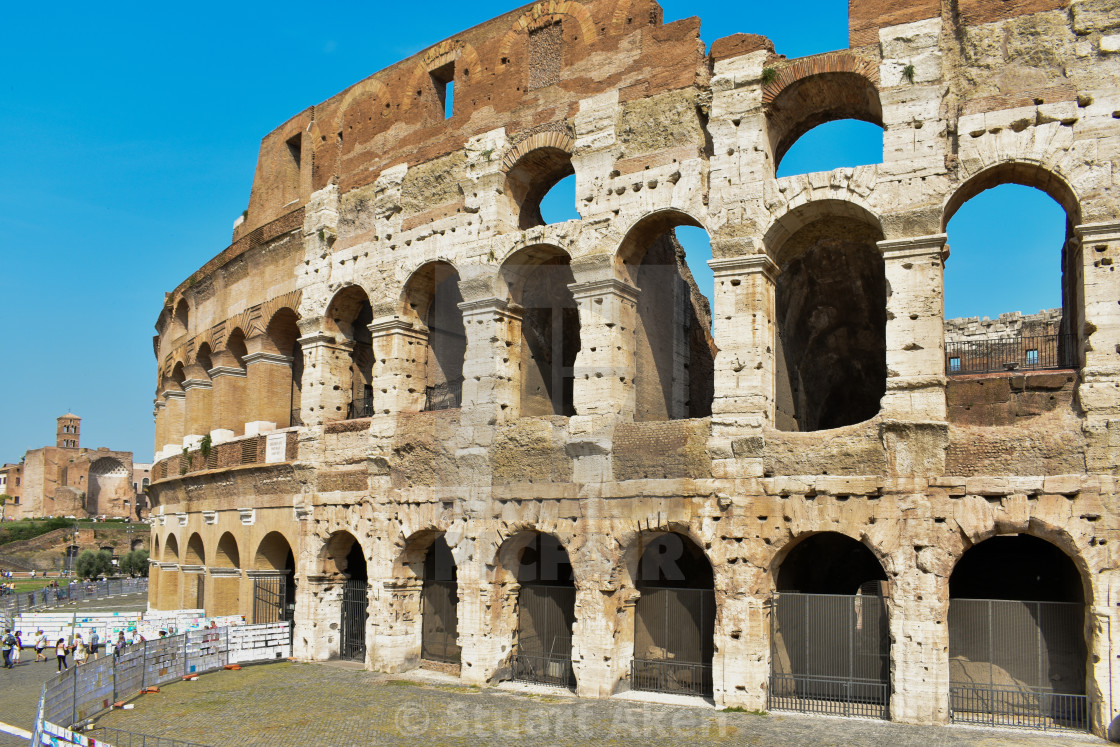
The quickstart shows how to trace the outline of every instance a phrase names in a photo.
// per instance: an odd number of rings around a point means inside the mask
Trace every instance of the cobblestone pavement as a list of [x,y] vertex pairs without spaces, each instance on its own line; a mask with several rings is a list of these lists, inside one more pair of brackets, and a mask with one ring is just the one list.
[[[21,655],[22,663],[13,670],[0,669],[0,721],[30,731],[33,727],[43,682],[57,673],[57,665],[53,655],[47,663],[34,663],[35,653],[33,648],[24,650]],[[28,742],[0,732],[0,747],[26,747]]]
[[877,721],[773,714],[723,713],[713,709],[607,700],[579,699],[565,695],[530,694],[420,682],[336,666],[285,662],[205,675],[195,682],[175,683],[137,701],[135,710],[115,711],[100,718],[100,724],[144,734],[170,736],[210,745],[404,745],[421,743],[456,745],[498,744],[507,745],[623,745],[687,743],[697,744],[930,747],[1037,745],[1041,747],[1084,747],[1105,742],[1087,735],[991,730],[960,727],[918,727]]

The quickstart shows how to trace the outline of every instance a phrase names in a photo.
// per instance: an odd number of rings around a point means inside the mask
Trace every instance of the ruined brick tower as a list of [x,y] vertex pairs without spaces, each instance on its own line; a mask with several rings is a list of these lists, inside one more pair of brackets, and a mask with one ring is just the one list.
[[[1115,0],[850,2],[850,48],[790,61],[761,36],[740,33],[705,46],[697,18],[667,23],[651,0],[541,0],[451,37],[297,114],[263,139],[247,210],[229,245],[170,291],[156,322],[156,462],[152,470],[152,606],[293,621],[295,655],[310,660],[344,656],[384,672],[438,665],[477,685],[519,679],[571,688],[585,698],[659,689],[749,709],[822,711],[919,723],[1009,723],[1109,732],[1120,713],[1120,543],[1116,481],[1120,459],[1120,16]],[[944,319],[945,227],[962,203],[1005,182],[1040,188],[1066,211],[1066,231],[1049,268],[1062,287],[1062,308],[1039,317],[957,322]],[[855,117],[883,128],[883,163],[779,178],[776,167],[796,140],[822,122]],[[674,230],[701,226],[711,238],[714,299],[701,298]],[[553,185],[574,173],[577,219],[547,224],[539,204]]]
[[71,413],[58,417],[57,419],[56,438],[56,446],[60,448],[66,448],[77,449],[80,445],[80,428],[81,418]]

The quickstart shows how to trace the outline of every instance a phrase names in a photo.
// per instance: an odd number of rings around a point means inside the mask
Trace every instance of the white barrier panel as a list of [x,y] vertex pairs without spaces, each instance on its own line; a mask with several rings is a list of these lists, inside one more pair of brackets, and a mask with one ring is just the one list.
[[93,612],[84,614],[44,613],[31,613],[18,616],[14,621],[13,630],[23,631],[22,640],[25,648],[34,647],[38,630],[43,630],[51,647],[60,637],[70,641],[72,636],[80,634],[85,642],[89,642],[93,629],[97,630],[101,643],[111,649],[121,631],[129,641],[136,630],[145,639],[157,639],[161,630],[171,635],[215,626],[220,627],[244,625],[244,618],[236,615],[230,616],[206,617],[202,610],[177,610],[140,613]]
[[286,622],[278,622],[245,626],[237,626],[229,628],[228,660],[230,664],[237,663],[281,659],[291,656],[291,639],[290,624]]

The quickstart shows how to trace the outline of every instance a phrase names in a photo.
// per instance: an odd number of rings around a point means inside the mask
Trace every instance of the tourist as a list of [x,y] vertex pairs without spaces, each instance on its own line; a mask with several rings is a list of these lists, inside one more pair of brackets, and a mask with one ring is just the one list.
[[120,631],[115,645],[114,656],[119,659],[119,658],[124,652],[127,645],[124,632]]
[[38,637],[35,644],[36,656],[35,662],[43,661],[46,662],[48,659],[45,650],[48,646],[48,641],[44,631],[40,629],[36,632]]
[[89,655],[89,650],[79,635],[74,646],[74,664],[79,665],[85,663]]
[[12,668],[11,661],[11,654],[15,641],[9,628],[5,628],[2,637],[0,637],[0,650],[3,654],[3,664],[4,668]]
[[68,665],[66,661],[68,650],[65,638],[59,638],[56,644],[56,654],[58,665],[58,671],[68,670]]
[[89,645],[89,651],[91,660],[96,660],[98,656],[100,644],[100,639],[98,631],[95,627],[91,635]]
[[11,657],[12,661],[12,668],[14,668],[20,664],[20,656],[23,645],[22,638],[22,631],[16,631],[14,636],[15,642],[13,646]]

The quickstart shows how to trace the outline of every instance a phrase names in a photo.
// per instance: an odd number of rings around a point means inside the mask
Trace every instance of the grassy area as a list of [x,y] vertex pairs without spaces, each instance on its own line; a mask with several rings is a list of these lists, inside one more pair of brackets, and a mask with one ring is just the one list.
[[58,529],[72,528],[76,525],[80,529],[109,529],[118,528],[123,529],[129,525],[128,521],[116,519],[96,522],[89,520],[76,520],[64,518],[55,518],[51,519],[27,519],[16,521],[5,521],[0,527],[0,545],[13,542],[31,539]]
[[20,578],[14,579],[4,582],[14,584],[16,593],[22,593],[32,591],[36,591],[59,579],[57,577],[48,579],[39,577],[33,579],[27,578]]

